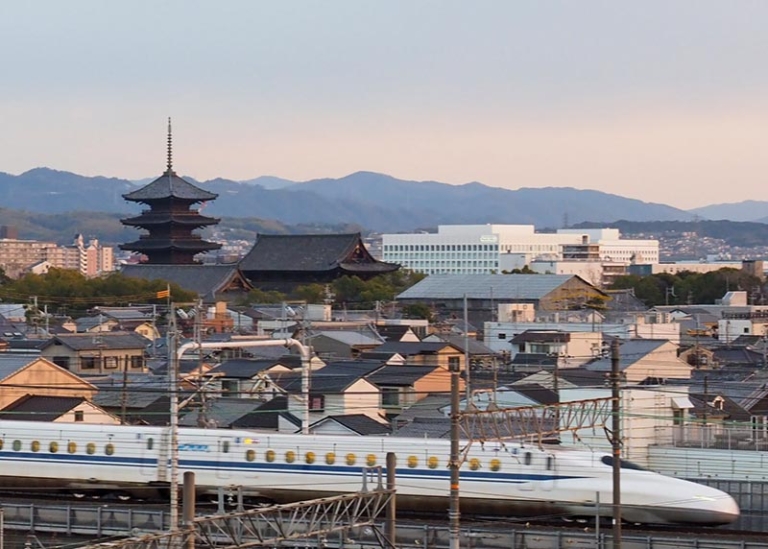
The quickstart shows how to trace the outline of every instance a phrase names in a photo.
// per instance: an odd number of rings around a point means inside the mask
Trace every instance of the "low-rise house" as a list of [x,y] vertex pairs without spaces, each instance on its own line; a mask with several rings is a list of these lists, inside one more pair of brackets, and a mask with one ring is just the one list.
[[279,359],[228,359],[206,373],[208,377],[215,378],[222,397],[257,399],[265,400],[273,396],[275,389],[270,378],[270,373],[283,373],[292,371],[291,367],[282,363]]
[[141,372],[146,372],[145,351],[147,339],[135,333],[108,332],[104,333],[61,335],[56,336],[41,347],[41,356],[66,369],[80,375],[101,375],[116,371]]
[[[690,379],[692,367],[677,356],[677,346],[667,340],[632,339],[620,342],[619,355],[619,367],[625,382],[631,384],[637,384],[653,380],[660,382],[667,379]],[[585,369],[593,372],[610,373],[612,369],[611,356],[604,356],[585,365]]]
[[[330,415],[345,415],[349,413],[361,413],[386,424],[385,414],[381,407],[378,388],[364,377],[384,366],[365,362],[339,362],[328,364],[317,371],[313,371],[309,383],[309,414],[310,424]],[[301,371],[271,375],[273,382],[280,392],[288,396],[288,411],[297,417],[302,418],[304,411],[302,395],[302,380]]]
[[82,398],[91,401],[96,394],[98,389],[89,382],[41,357],[31,357],[20,355],[1,355],[0,360],[0,410],[28,395]]
[[120,423],[119,419],[83,397],[27,395],[0,410],[0,419],[65,423],[111,424],[115,425]]
[[355,358],[359,357],[361,353],[375,349],[382,344],[383,340],[375,331],[359,331],[326,330],[314,333],[307,338],[313,349],[320,357],[345,358]]
[[415,342],[420,341],[420,339],[413,329],[409,326],[405,325],[377,325],[376,330],[384,341],[406,341]]
[[464,353],[452,344],[445,342],[421,342],[386,342],[376,348],[375,352],[394,352],[406,358],[406,365],[437,366],[449,371],[453,368],[458,368],[462,373],[465,369]]
[[[451,379],[442,368],[435,366],[419,366],[387,365],[367,375],[366,379],[377,387],[381,396],[381,407],[390,418],[400,415],[402,411],[409,408],[431,393],[449,393],[451,388]],[[463,390],[463,381],[460,386]]]

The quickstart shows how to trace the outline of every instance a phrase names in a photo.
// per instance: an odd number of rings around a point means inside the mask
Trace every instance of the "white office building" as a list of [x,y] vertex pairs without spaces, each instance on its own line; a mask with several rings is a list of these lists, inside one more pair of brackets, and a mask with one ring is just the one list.
[[555,261],[564,259],[602,261],[614,263],[657,263],[659,259],[659,245],[657,240],[621,240],[618,229],[564,229],[554,233],[536,233],[533,225],[487,225],[439,225],[437,233],[393,234],[384,234],[382,240],[382,257],[384,261],[398,263],[406,268],[430,274],[464,274],[500,272],[529,265],[531,261],[539,259]]

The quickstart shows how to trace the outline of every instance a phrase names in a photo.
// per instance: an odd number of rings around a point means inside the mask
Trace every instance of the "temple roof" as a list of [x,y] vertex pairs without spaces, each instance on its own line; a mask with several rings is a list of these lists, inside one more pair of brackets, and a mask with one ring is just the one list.
[[382,262],[372,257],[363,244],[359,232],[349,234],[295,235],[258,235],[256,243],[240,262],[240,268],[244,271],[302,271],[315,272],[330,271],[340,267],[351,272],[387,272],[396,270],[399,265]]
[[208,192],[188,182],[176,174],[173,170],[169,169],[163,175],[147,185],[135,191],[122,195],[125,200],[136,202],[147,202],[171,198],[175,198],[195,202],[200,202],[213,200],[217,198],[218,194]]
[[243,287],[244,292],[252,288],[236,265],[232,264],[226,265],[170,265],[139,264],[124,266],[121,271],[125,276],[139,278],[147,280],[164,280],[177,284],[185,290],[192,291],[206,298],[214,298],[216,294],[230,289]]

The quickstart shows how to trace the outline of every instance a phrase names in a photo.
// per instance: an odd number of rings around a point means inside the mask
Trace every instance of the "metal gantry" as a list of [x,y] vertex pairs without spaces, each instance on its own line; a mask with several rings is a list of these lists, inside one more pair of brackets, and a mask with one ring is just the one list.
[[462,434],[468,441],[479,442],[528,439],[537,438],[541,441],[544,437],[556,435],[563,432],[574,432],[586,428],[605,427],[611,416],[613,398],[597,398],[593,399],[572,401],[540,406],[528,406],[487,410],[462,411],[459,415]]
[[372,491],[337,496],[284,505],[266,507],[228,514],[199,517],[182,529],[165,533],[145,535],[118,541],[84,546],[88,549],[177,549],[209,547],[228,549],[251,547],[278,547],[284,542],[303,540],[316,540],[334,533],[345,532],[355,528],[369,527],[376,533],[382,547],[392,547],[379,531],[375,521],[385,510],[396,491],[380,488]]

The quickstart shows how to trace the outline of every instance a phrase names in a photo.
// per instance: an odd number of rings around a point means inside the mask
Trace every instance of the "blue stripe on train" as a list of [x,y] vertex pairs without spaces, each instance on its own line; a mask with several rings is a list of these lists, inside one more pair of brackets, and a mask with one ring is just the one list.
[[[230,462],[222,463],[206,460],[180,459],[179,468],[185,468],[235,474],[248,472],[308,474],[316,474],[334,476],[353,476],[359,478],[363,473],[363,467],[349,466],[269,463],[234,463]],[[107,456],[65,454],[49,454],[26,452],[16,452],[12,453],[0,452],[0,462],[21,461],[26,463],[80,465],[131,467],[155,467],[156,459]],[[487,482],[497,482],[501,481],[519,483],[535,481],[546,482],[585,478],[580,476],[549,474],[530,474],[461,470],[462,479]],[[397,478],[408,479],[449,478],[450,472],[447,468],[434,470],[424,469],[396,468]]]

